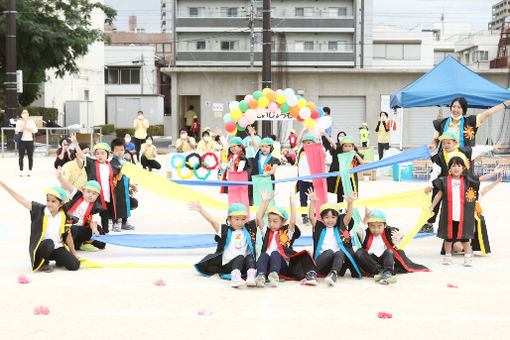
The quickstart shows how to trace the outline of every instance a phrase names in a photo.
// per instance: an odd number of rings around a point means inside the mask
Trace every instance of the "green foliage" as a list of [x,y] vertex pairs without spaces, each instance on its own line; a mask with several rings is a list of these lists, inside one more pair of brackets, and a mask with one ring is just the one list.
[[[17,15],[16,19],[17,39],[17,69],[23,70],[24,92],[18,96],[19,104],[26,106],[33,102],[40,95],[40,85],[45,79],[47,69],[54,69],[57,76],[62,77],[66,74],[75,74],[79,71],[76,62],[77,58],[86,54],[91,44],[97,41],[103,41],[104,37],[102,29],[91,29],[91,15],[93,10],[100,9],[105,13],[105,23],[111,24],[116,14],[115,10],[98,2],[86,0],[54,0],[50,1],[30,0],[17,0]],[[0,84],[5,81],[6,44],[5,39],[0,39]],[[0,38],[5,36],[6,14],[0,16]],[[6,1],[0,1],[0,14],[6,10]]]
[[98,125],[94,127],[100,127],[103,129],[101,130],[103,135],[107,135],[112,133],[113,131],[114,133],[115,128],[113,124],[107,124],[103,125]]
[[19,113],[20,112],[25,109],[28,110],[29,114],[32,116],[42,116],[44,121],[52,120],[53,121],[57,121],[58,119],[58,109],[54,108],[50,108],[35,106],[30,106],[26,107],[22,107],[19,109]]
[[154,136],[163,136],[164,132],[164,126],[162,125],[152,125],[151,127],[150,125],[147,131],[148,134]]
[[128,133],[132,136],[134,135],[134,128],[116,128],[115,131],[116,136],[119,138],[124,138],[125,134]]

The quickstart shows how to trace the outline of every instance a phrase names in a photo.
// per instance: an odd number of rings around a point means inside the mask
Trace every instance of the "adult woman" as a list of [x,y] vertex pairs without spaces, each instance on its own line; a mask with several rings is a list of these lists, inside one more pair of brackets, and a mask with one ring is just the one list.
[[390,126],[388,120],[388,114],[385,112],[381,112],[379,117],[377,126],[375,130],[378,134],[378,151],[379,159],[383,159],[384,151],[389,149],[389,136]]
[[57,169],[60,166],[62,166],[75,158],[74,150],[70,149],[70,147],[71,141],[69,137],[64,137],[60,139],[59,144],[60,148],[55,152],[57,156],[54,163],[54,167]]
[[29,113],[26,109],[21,112],[21,118],[17,121],[15,129],[15,133],[22,133],[21,139],[18,143],[19,162],[20,176],[22,178],[24,174],[23,169],[24,167],[23,162],[25,151],[26,151],[28,157],[29,163],[29,171],[25,174],[30,177],[33,166],[33,161],[34,143],[33,134],[37,132],[38,130],[34,121],[29,118]]
[[144,119],[144,116],[142,111],[138,111],[138,115],[137,119],[134,120],[134,127],[135,131],[134,136],[135,139],[134,142],[136,150],[137,161],[140,161],[140,155],[141,144],[144,143],[147,137],[147,130],[149,127],[149,123],[147,119]]
[[141,164],[144,169],[148,168],[151,172],[153,168],[158,169],[162,168],[161,167],[160,163],[155,160],[156,156],[157,156],[156,147],[152,144],[153,140],[152,136],[148,135],[146,138],[145,143],[141,145]]

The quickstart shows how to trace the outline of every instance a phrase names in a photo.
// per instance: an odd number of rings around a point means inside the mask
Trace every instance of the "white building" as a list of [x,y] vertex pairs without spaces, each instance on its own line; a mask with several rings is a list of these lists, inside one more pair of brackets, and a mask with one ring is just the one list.
[[497,55],[498,45],[500,37],[500,32],[498,31],[485,30],[474,33],[461,36],[455,43],[455,52],[457,59],[465,65],[474,70],[488,70],[490,67],[490,60],[496,59]]
[[506,17],[510,16],[510,1],[508,0],[501,0],[492,6],[492,20],[489,22],[488,27],[489,30],[496,30],[500,31]]

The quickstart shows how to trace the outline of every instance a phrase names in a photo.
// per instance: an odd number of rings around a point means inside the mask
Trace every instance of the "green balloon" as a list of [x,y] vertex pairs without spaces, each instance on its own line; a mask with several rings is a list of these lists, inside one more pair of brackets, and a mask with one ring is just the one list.
[[242,112],[246,112],[249,108],[249,103],[244,100],[243,100],[239,102],[239,108]]
[[290,108],[289,104],[285,103],[283,103],[280,108],[280,109],[282,113],[286,113],[289,112]]
[[238,123],[236,123],[237,126],[237,130],[239,131],[243,131],[247,128],[244,127],[241,127]]
[[263,96],[263,93],[260,91],[256,91],[253,93],[253,97],[257,100]]

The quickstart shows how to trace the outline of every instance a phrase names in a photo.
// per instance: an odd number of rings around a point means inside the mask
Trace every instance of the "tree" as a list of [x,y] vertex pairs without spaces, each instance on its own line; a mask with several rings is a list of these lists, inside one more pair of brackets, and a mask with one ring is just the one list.
[[[16,20],[17,38],[17,68],[23,70],[24,92],[18,96],[18,102],[23,106],[29,105],[39,96],[41,83],[45,81],[45,70],[50,69],[55,69],[56,76],[63,77],[66,73],[75,74],[79,71],[75,59],[86,54],[92,42],[105,40],[103,30],[91,28],[91,15],[93,10],[102,10],[105,15],[105,23],[111,24],[116,15],[115,10],[100,3],[87,0],[17,0],[17,16]],[[6,5],[5,1],[0,1],[0,33],[0,84],[5,81],[5,67],[6,51],[5,38],[6,20],[4,12]],[[1,98],[5,98],[5,88],[1,88]]]

